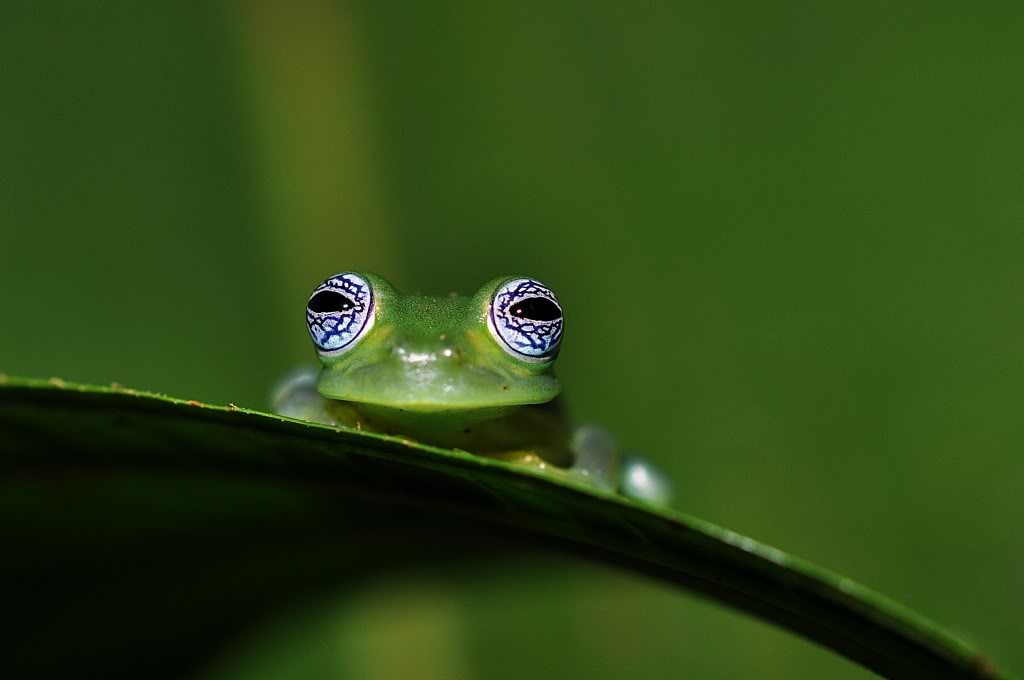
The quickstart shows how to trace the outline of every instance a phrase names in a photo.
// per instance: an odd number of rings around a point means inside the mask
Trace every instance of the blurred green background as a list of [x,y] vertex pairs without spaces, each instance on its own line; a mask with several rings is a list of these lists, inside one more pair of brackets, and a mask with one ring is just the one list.
[[[1024,319],[1019,308],[1024,286],[1024,7],[1017,3],[672,3],[377,3],[373,2],[79,3],[7,3],[0,11],[0,372],[127,386],[265,409],[270,387],[286,370],[314,359],[303,325],[304,298],[320,279],[341,270],[375,270],[406,290],[471,292],[494,275],[523,272],[556,289],[570,317],[559,369],[576,419],[604,423],[631,447],[660,462],[679,483],[677,507],[849,575],[945,624],[1016,672],[1024,672],[1019,609],[1024,599],[1024,493]],[[336,667],[355,677],[409,677],[382,640],[416,652],[418,677],[862,678],[868,672],[758,621],[608,569],[556,561],[456,580],[417,575],[367,589],[315,627],[337,645]],[[254,663],[242,643],[225,668]]]

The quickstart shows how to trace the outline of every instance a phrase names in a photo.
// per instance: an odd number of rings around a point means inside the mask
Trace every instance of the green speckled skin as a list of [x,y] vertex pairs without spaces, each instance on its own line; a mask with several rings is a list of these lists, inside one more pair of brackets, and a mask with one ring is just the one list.
[[503,283],[515,277],[503,277],[487,284],[471,297],[453,295],[441,297],[399,294],[385,279],[372,274],[359,274],[372,284],[376,299],[374,325],[353,349],[335,357],[322,357],[324,368],[319,379],[318,390],[326,398],[392,407],[410,411],[462,418],[475,411],[549,402],[562,390],[552,371],[554,357],[542,363],[532,363],[514,357],[500,347],[488,329],[486,320],[492,294]]
[[[622,457],[615,441],[603,429],[592,427],[569,428],[560,401],[561,386],[552,371],[559,345],[525,358],[497,335],[490,312],[497,295],[518,278],[554,301],[553,294],[534,280],[511,276],[491,280],[471,296],[432,296],[399,294],[383,277],[370,273],[352,272],[336,276],[360,277],[373,292],[372,310],[352,340],[336,349],[318,352],[322,367],[318,375],[303,372],[286,381],[276,392],[274,410],[283,415],[355,429],[407,437],[422,443],[516,462],[624,494],[644,503],[668,504],[672,486],[645,460]],[[321,310],[310,311],[313,327],[321,328],[320,314],[333,314],[335,309]],[[544,324],[535,317],[519,316],[530,326]],[[555,305],[556,318],[561,321],[560,306]]]
[[373,273],[355,272],[370,283],[375,297],[373,325],[351,349],[335,356],[319,355],[323,365],[315,385],[324,402],[298,397],[303,406],[296,414],[294,404],[279,403],[279,411],[313,420],[365,430],[404,435],[425,443],[530,463],[569,467],[573,462],[570,428],[566,424],[557,398],[562,388],[553,371],[554,355],[542,362],[519,359],[503,348],[489,330],[487,320],[492,296],[504,283],[519,277],[507,276],[490,281],[471,296],[434,296],[401,294],[384,278]]

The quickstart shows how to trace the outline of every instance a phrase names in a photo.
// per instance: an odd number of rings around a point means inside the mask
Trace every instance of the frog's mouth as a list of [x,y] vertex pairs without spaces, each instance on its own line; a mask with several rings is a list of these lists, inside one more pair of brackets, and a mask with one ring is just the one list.
[[406,360],[380,363],[354,369],[341,374],[330,371],[323,371],[318,384],[318,392],[328,398],[412,412],[470,411],[504,410],[510,406],[545,403],[557,396],[561,388],[557,379],[552,375],[509,376],[481,367],[461,365],[455,366],[429,361],[417,363]]

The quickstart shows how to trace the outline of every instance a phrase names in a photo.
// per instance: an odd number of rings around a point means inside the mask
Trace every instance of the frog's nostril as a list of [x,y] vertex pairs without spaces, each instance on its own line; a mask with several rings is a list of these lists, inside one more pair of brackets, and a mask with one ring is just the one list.
[[458,365],[463,364],[463,351],[457,346],[446,346],[441,351],[441,358],[447,361],[453,362]]

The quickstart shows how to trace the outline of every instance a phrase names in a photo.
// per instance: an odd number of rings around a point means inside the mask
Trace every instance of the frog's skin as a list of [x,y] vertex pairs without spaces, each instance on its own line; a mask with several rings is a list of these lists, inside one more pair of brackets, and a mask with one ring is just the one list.
[[322,366],[319,375],[306,370],[285,381],[275,394],[274,408],[279,414],[353,429],[406,436],[420,442],[520,463],[591,483],[645,502],[666,504],[670,487],[649,464],[622,456],[611,438],[597,427],[571,428],[566,422],[560,396],[561,386],[552,369],[560,348],[564,319],[555,294],[532,278],[509,276],[493,279],[470,297],[454,295],[440,297],[400,294],[383,278],[372,273],[346,272],[325,280],[313,292],[306,306],[307,325]]

